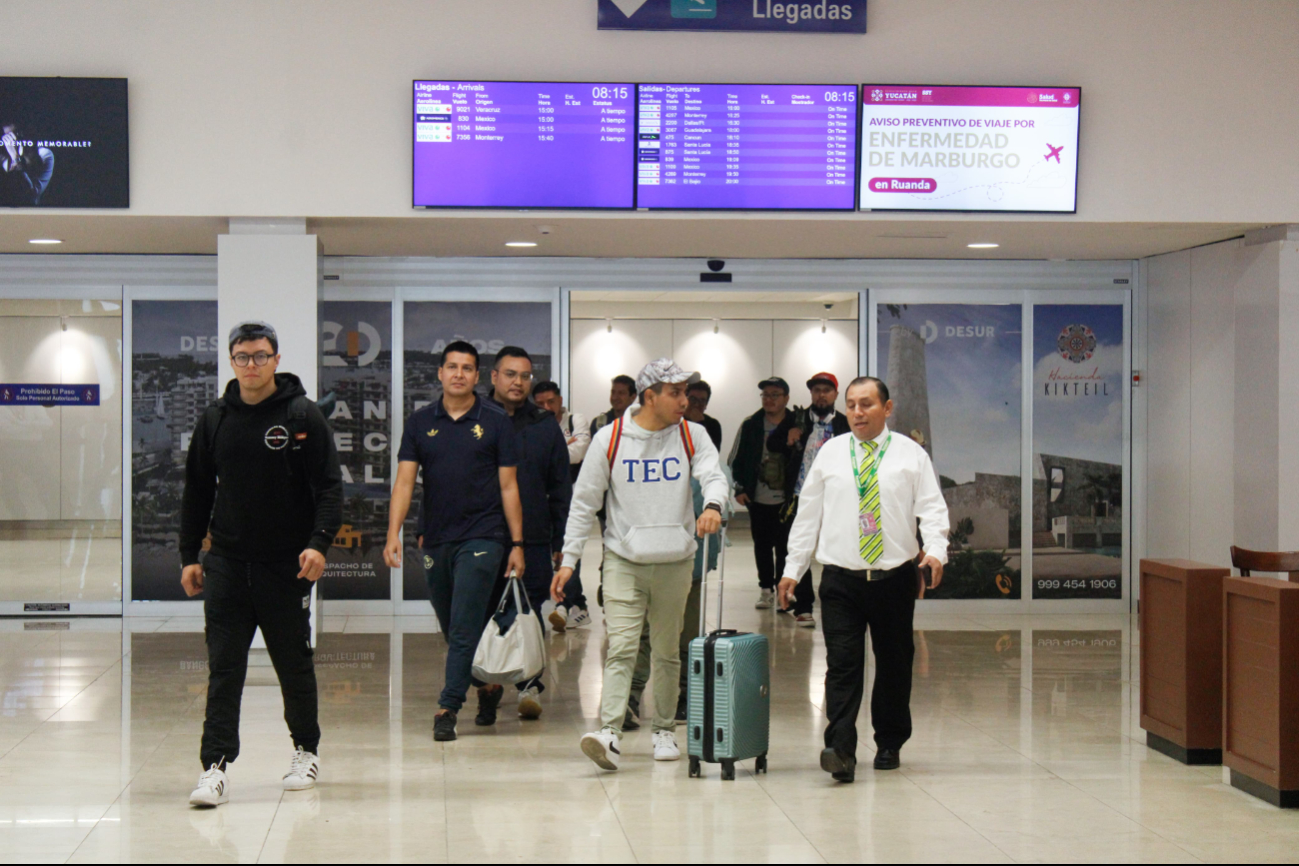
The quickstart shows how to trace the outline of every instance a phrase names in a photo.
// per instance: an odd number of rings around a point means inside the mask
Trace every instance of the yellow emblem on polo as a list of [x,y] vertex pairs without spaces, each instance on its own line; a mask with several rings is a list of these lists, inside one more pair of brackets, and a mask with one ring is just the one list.
[[477,440],[481,440],[483,436],[485,431],[479,424],[475,424],[471,431]]
[[427,437],[435,437],[439,432],[439,428],[434,428],[427,433]]

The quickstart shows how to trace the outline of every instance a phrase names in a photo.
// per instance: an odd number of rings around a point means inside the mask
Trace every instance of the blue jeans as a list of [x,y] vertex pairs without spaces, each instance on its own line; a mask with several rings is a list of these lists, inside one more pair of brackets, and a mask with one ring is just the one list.
[[[522,589],[545,634],[545,622],[540,608],[548,598],[554,574],[552,553],[548,544],[525,546],[525,570]],[[503,634],[513,625],[519,611],[514,604],[512,592],[508,586],[506,577],[502,573],[497,579],[483,623],[484,627],[495,612],[505,591],[511,591],[510,599],[497,621]],[[522,691],[530,687],[536,687],[540,693],[546,689],[541,680],[544,672],[535,678],[515,684],[518,690]],[[500,570],[504,572],[504,562]]]
[[442,708],[457,711],[463,706],[472,680],[472,662],[488,615],[491,595],[504,553],[504,545],[494,541],[481,539],[443,545],[421,551],[432,605],[448,645],[444,686],[438,702]]

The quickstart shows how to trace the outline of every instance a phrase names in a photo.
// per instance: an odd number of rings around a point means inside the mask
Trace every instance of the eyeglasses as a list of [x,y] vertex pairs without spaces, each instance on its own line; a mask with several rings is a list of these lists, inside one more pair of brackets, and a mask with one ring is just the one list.
[[232,356],[232,360],[237,367],[247,367],[251,360],[256,367],[262,367],[266,366],[270,359],[275,356],[265,352],[259,352],[250,356],[248,353],[238,353]]
[[517,380],[525,383],[530,382],[533,378],[533,374],[527,371],[505,370],[499,372],[500,377],[508,381],[512,382]]

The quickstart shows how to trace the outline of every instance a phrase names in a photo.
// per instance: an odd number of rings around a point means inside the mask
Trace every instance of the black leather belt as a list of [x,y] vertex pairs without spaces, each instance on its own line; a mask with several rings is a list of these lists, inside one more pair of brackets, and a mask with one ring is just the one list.
[[857,579],[869,581],[878,581],[901,575],[913,563],[906,563],[894,568],[885,570],[877,569],[863,569],[859,570],[847,569],[832,565],[826,565],[825,570]]

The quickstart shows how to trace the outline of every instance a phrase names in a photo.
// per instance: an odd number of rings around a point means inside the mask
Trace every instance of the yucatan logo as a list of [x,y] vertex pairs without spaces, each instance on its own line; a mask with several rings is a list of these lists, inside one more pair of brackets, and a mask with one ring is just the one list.
[[289,432],[282,426],[277,425],[269,429],[264,436],[265,443],[270,450],[282,450],[289,444]]
[[873,89],[871,95],[872,101],[879,102],[884,99],[884,94],[883,89]]
[[671,9],[672,18],[717,18],[717,0],[672,0]]
[[1093,358],[1097,344],[1097,340],[1093,332],[1089,327],[1079,324],[1070,324],[1063,329],[1057,340],[1057,346],[1059,353],[1063,358],[1076,364],[1080,364]]

